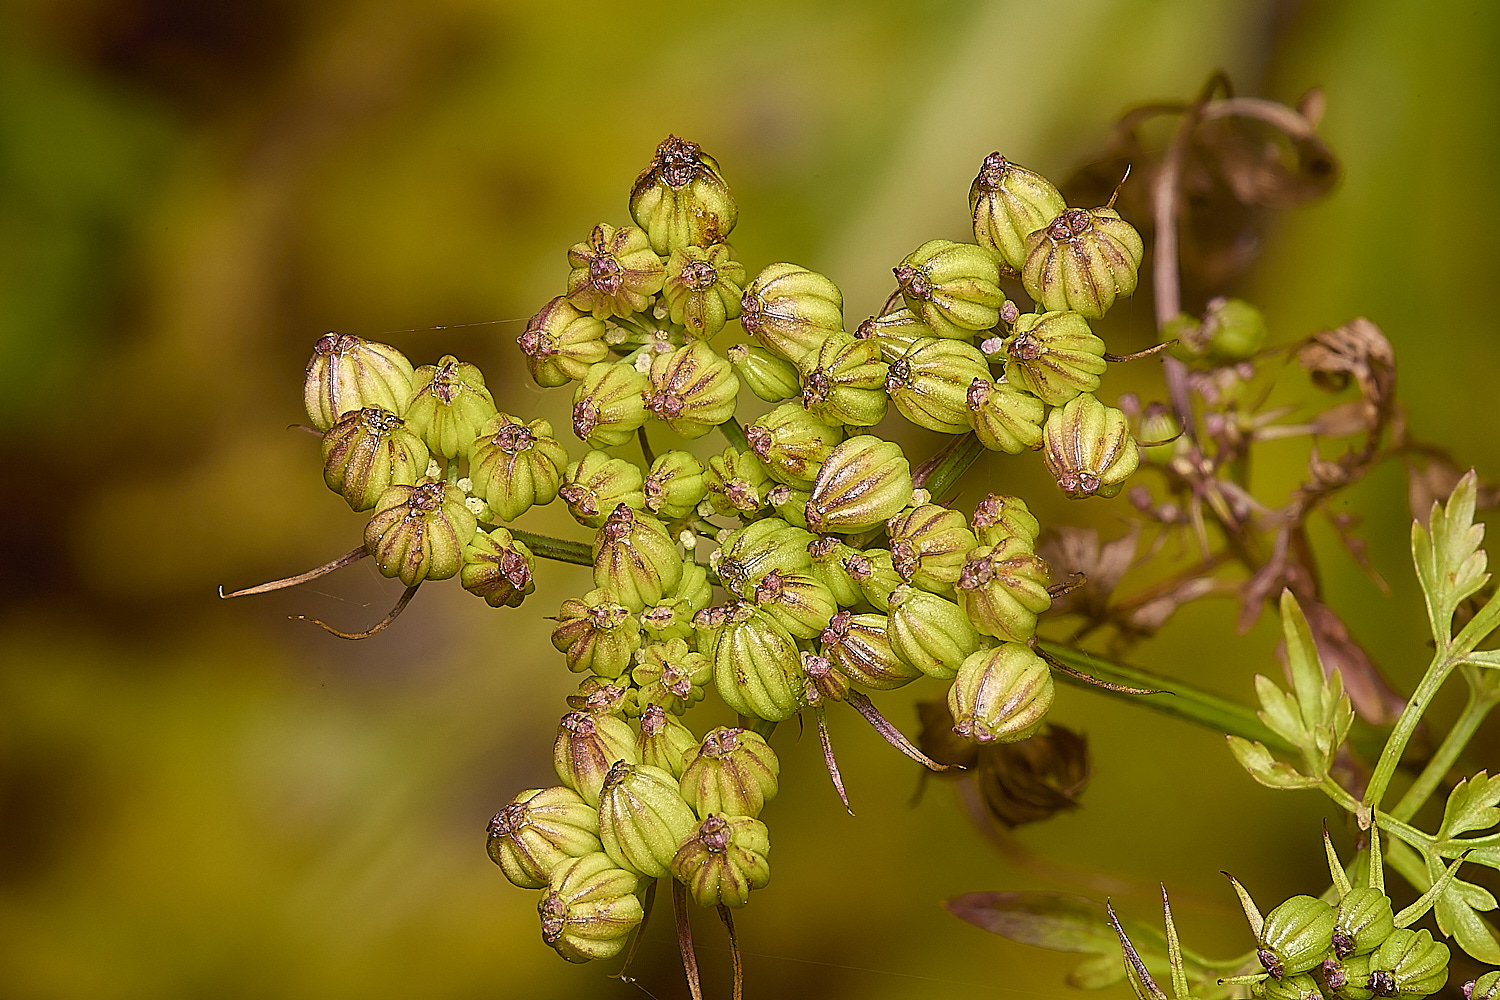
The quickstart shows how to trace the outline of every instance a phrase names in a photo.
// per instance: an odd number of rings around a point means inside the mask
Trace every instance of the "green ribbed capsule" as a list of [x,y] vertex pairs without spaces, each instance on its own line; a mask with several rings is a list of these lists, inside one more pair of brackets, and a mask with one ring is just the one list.
[[575,963],[612,958],[624,949],[634,928],[644,920],[644,908],[635,894],[639,885],[639,877],[619,867],[604,853],[595,853],[567,862],[555,871],[538,905],[543,941],[565,959]]
[[996,546],[1008,538],[1020,538],[1029,548],[1034,545],[1040,533],[1040,525],[1023,500],[1017,497],[991,493],[982,499],[976,507],[972,522],[978,544],[986,546]]
[[811,495],[809,490],[795,489],[784,484],[776,484],[767,493],[767,502],[776,516],[799,528],[806,529],[806,505]]
[[1260,931],[1257,955],[1262,965],[1272,977],[1278,979],[1306,972],[1320,965],[1331,952],[1331,940],[1339,913],[1333,906],[1315,897],[1299,895],[1286,900],[1267,915]]
[[843,438],[842,428],[824,422],[795,403],[787,403],[779,406],[748,425],[745,430],[752,451],[763,463],[769,475],[780,483],[803,490],[810,488],[822,463]]
[[632,719],[640,714],[637,689],[632,685],[630,676],[624,676],[612,680],[593,675],[583,678],[576,692],[565,699],[570,708],[593,716],[606,715],[621,715]]
[[826,535],[811,540],[806,547],[812,563],[807,571],[827,587],[840,607],[852,607],[864,599],[858,583],[851,574],[846,564],[847,559],[862,556],[859,550],[853,548],[836,536]]
[[602,451],[592,450],[567,467],[558,494],[566,504],[575,520],[588,527],[599,528],[621,503],[636,509],[645,509],[644,481],[640,468],[632,462],[610,456]]
[[889,603],[892,593],[905,582],[894,568],[894,560],[888,549],[870,549],[844,560],[845,569],[857,586],[862,599],[883,614],[889,612]]
[[762,347],[738,344],[728,348],[727,355],[741,381],[754,395],[767,402],[777,403],[794,398],[801,393],[801,384],[797,369],[793,363]]
[[1201,323],[1184,314],[1174,318],[1163,331],[1163,337],[1175,338],[1177,342],[1171,349],[1172,354],[1182,360],[1189,361],[1206,356],[1219,363],[1230,363],[1252,357],[1263,347],[1267,333],[1263,314],[1251,304],[1239,299],[1217,297],[1209,301]]
[[553,871],[570,860],[601,851],[596,810],[568,787],[523,790],[491,819],[488,830],[487,851],[492,861],[500,867],[509,881],[520,888],[533,889],[546,887]]
[[699,905],[705,907],[721,906],[739,908],[747,905],[750,891],[766,887],[770,874],[767,858],[770,846],[767,827],[758,820],[747,816],[724,816],[709,814],[675,855],[671,865],[672,876],[684,884],[690,897]]
[[728,320],[739,317],[746,272],[744,265],[732,259],[729,248],[721,243],[706,247],[689,246],[674,249],[667,260],[663,296],[667,304],[671,321],[685,327],[689,334],[701,340],[707,340],[722,330]]
[[1100,387],[1100,377],[1107,368],[1105,343],[1091,331],[1087,321],[1081,314],[1071,311],[1055,311],[1042,314],[1032,313],[1021,315],[1004,342],[1006,357],[1004,372],[1006,381],[1030,392],[1051,406],[1060,406],[1081,393],[1092,393]]
[[887,630],[892,648],[901,659],[913,665],[928,676],[943,680],[952,679],[965,659],[982,647],[981,636],[958,605],[934,594],[904,585],[895,590],[890,597]]
[[643,485],[645,508],[664,522],[679,521],[692,515],[708,493],[704,465],[688,452],[674,450],[658,455],[652,465]]
[[399,416],[405,416],[413,391],[414,371],[410,362],[396,348],[348,335],[329,333],[317,341],[306,369],[304,400],[310,424],[319,432],[326,432],[345,414],[368,408],[377,408]]
[[569,669],[575,673],[590,672],[606,678],[618,678],[633,664],[635,652],[641,645],[640,625],[638,620],[628,607],[614,601],[602,590],[596,589],[585,594],[583,598],[573,598],[563,601],[551,636],[554,647],[565,654]]
[[639,762],[634,732],[624,720],[609,714],[593,715],[580,711],[572,711],[561,717],[554,744],[554,766],[559,779],[591,806],[597,806],[605,778],[616,761]]
[[831,621],[820,637],[822,655],[852,682],[874,690],[891,690],[901,687],[922,676],[922,671],[901,657],[892,645],[887,615],[856,614],[841,610]]
[[825,424],[867,427],[880,422],[886,414],[889,400],[884,389],[889,368],[881,359],[878,345],[874,341],[860,340],[841,332],[828,335],[818,347],[804,354],[797,362],[802,385],[802,407]]
[[1094,396],[1085,394],[1050,412],[1043,430],[1045,460],[1048,468],[1065,494],[1075,499],[1097,496],[1108,498],[1118,494],[1126,481],[1139,467],[1139,452],[1123,412],[1100,403]]
[[1051,581],[1050,569],[1044,561],[1032,552],[1030,544],[1014,536],[993,547],[981,546],[970,552],[955,588],[959,605],[980,632],[1009,642],[1024,643],[1035,634],[1037,616],[1051,606],[1051,598],[1047,589]]
[[741,302],[740,326],[759,344],[784,359],[796,363],[806,354],[817,349],[828,337],[844,331],[842,293],[829,278],[791,263],[774,263],[762,270],[745,289]]
[[517,607],[535,590],[534,573],[534,557],[528,547],[514,538],[506,528],[498,527],[489,532],[478,530],[464,551],[464,564],[460,572],[461,584],[465,590],[482,598],[492,607]]
[[429,460],[428,447],[396,414],[380,408],[368,407],[342,415],[325,433],[322,444],[325,484],[344,498],[353,511],[370,510],[389,486],[415,484],[425,473]]
[[646,398],[650,391],[650,383],[646,375],[627,362],[594,364],[586,373],[575,390],[572,420],[575,434],[594,448],[600,448],[623,445],[631,440],[647,418]]
[[975,381],[989,381],[990,369],[982,353],[968,342],[949,339],[923,339],[915,342],[907,352],[890,364],[885,389],[896,408],[913,424],[942,433],[963,433],[972,427],[967,393]]
[[456,487],[445,482],[423,479],[414,486],[396,485],[387,489],[376,504],[364,533],[365,548],[373,556],[382,576],[399,578],[408,588],[429,579],[447,579],[457,574],[463,565],[464,551],[477,529],[477,519],[465,504],[465,497]]
[[1009,161],[996,150],[986,157],[970,189],[969,202],[976,242],[994,252],[1010,269],[1020,271],[1026,259],[1026,238],[1066,210],[1066,203],[1058,190],[1043,176]]
[[[1335,958],[1325,959],[1324,963],[1314,973],[1324,988],[1324,995],[1339,1000],[1372,1000],[1375,995],[1369,984],[1371,954],[1352,956],[1341,961]],[[1272,982],[1269,977],[1263,982]]]
[[[871,340],[879,346],[882,360],[889,364],[902,357],[917,341],[936,338],[938,334],[924,324],[911,309],[902,305],[878,316],[867,318],[856,328],[855,335],[858,339]],[[968,340],[972,335],[967,331],[962,331],[961,340]]]
[[517,341],[525,358],[528,371],[535,382],[542,387],[558,387],[583,378],[591,367],[606,360],[609,355],[609,347],[605,340],[606,327],[603,321],[573,306],[565,297],[560,296],[550,301],[528,321],[527,327]]
[[414,394],[404,416],[408,426],[421,436],[432,452],[450,459],[470,454],[485,424],[498,413],[480,370],[474,365],[460,362],[451,355],[442,357],[436,366],[427,365],[417,369],[414,375]]
[[727,610],[719,625],[711,625],[715,632],[712,650],[716,688],[727,705],[739,714],[779,723],[797,713],[804,678],[799,651],[792,636],[767,615],[747,603],[739,603]]
[[697,748],[698,742],[690,730],[659,704],[652,703],[645,706],[640,718],[640,730],[638,746],[642,763],[665,771],[678,779],[682,777],[687,755]]
[[658,767],[621,760],[615,763],[606,776],[598,802],[600,835],[605,852],[617,865],[646,877],[660,877],[668,873],[670,863],[678,848],[691,834],[698,821],[683,798],[677,780],[668,772]]
[[656,355],[650,366],[646,405],[650,412],[682,437],[690,439],[701,437],[733,416],[739,389],[739,382],[729,362],[702,341],[695,341],[670,353]]
[[993,252],[975,244],[960,244],[945,240],[933,240],[922,244],[893,271],[906,304],[927,326],[941,337],[962,339],[972,336],[973,332],[993,329],[1000,321],[1000,309],[1006,297],[999,287],[1000,263]]
[[849,678],[825,656],[804,652],[802,656],[805,676],[803,691],[803,703],[809,707],[818,707],[834,702],[840,702],[846,700],[850,687]]
[[663,256],[680,247],[721,243],[732,232],[737,220],[737,205],[714,160],[695,143],[669,135],[657,148],[653,159],[638,177],[630,193],[629,206],[632,217],[647,233],[653,250]]
[[1374,951],[1395,928],[1392,903],[1382,890],[1368,886],[1351,889],[1340,901],[1331,940],[1334,956],[1340,960]]
[[887,527],[892,565],[903,581],[934,593],[949,594],[960,577],[967,555],[978,543],[962,513],[936,504],[923,504],[904,511],[888,520]]
[[1129,296],[1135,290],[1145,247],[1138,232],[1110,208],[1068,209],[1026,238],[1026,257],[1021,269],[1022,282],[1028,294],[1048,311],[1072,310],[1091,320],[1102,317],[1120,296]]
[[1437,993],[1447,982],[1450,951],[1445,944],[1435,941],[1427,929],[1414,931],[1408,928],[1397,928],[1370,957],[1369,987],[1376,997],[1420,998]]
[[684,601],[695,612],[708,607],[712,600],[713,585],[709,582],[707,568],[695,562],[689,557],[684,560],[682,573],[679,582],[670,597]]
[[847,534],[862,531],[880,524],[910,504],[914,488],[909,465],[901,446],[868,434],[842,441],[826,458],[813,485],[806,507],[806,519],[810,530],[819,533]]
[[1323,996],[1319,984],[1312,975],[1305,973],[1289,975],[1282,979],[1268,978],[1257,984],[1261,989],[1264,1000],[1322,1000]]
[[1500,994],[1500,971],[1490,971],[1463,985],[1462,991],[1466,1000],[1495,1000]]
[[682,557],[677,548],[676,541],[655,518],[635,512],[628,505],[620,504],[601,527],[593,544],[595,585],[610,599],[637,613],[656,604],[677,585],[682,571]]
[[471,451],[470,478],[474,485],[474,494],[487,502],[491,510],[504,521],[514,520],[533,506],[550,503],[557,496],[568,462],[567,449],[556,440],[550,423],[542,418],[526,423],[506,413],[498,413],[480,428],[480,434]]
[[961,663],[948,695],[948,706],[954,721],[953,731],[962,738],[980,743],[996,742],[1007,743],[1026,739],[1040,727],[1054,698],[1054,682],[1047,664],[1024,644],[1005,642],[994,648],[977,650]]
[[970,383],[966,396],[970,423],[978,440],[987,449],[1013,454],[1040,447],[1044,436],[1042,422],[1046,410],[1042,401],[1024,390],[1003,381],[993,382],[986,378],[979,378]]
[[685,639],[675,638],[662,642],[654,643],[644,648],[639,663],[632,672],[632,677],[639,690],[638,700],[648,705],[658,705],[672,715],[681,715],[704,698],[706,687],[712,679],[712,666],[708,656],[690,649]]
[[708,733],[700,744],[687,754],[681,784],[683,797],[701,817],[711,814],[758,817],[767,801],[775,797],[778,790],[779,760],[764,738],[752,731],[740,728],[718,727]]
[[774,483],[764,466],[753,454],[730,447],[720,455],[710,457],[705,477],[708,489],[708,501],[713,511],[720,516],[737,516],[748,519],[754,517],[768,505],[767,492]]
[[752,600],[759,583],[774,569],[784,573],[796,573],[811,567],[807,547],[814,537],[808,532],[777,518],[764,518],[723,535],[717,561],[717,572],[726,590],[744,600]]
[[798,639],[811,639],[818,636],[838,610],[838,606],[830,590],[808,571],[784,573],[774,569],[761,579],[755,588],[753,598],[756,606]]
[[602,223],[594,227],[588,238],[570,248],[567,256],[572,269],[567,280],[567,301],[576,308],[590,313],[599,320],[627,316],[646,310],[653,296],[663,289],[664,273],[662,260],[651,248],[645,231],[632,226],[618,228]]

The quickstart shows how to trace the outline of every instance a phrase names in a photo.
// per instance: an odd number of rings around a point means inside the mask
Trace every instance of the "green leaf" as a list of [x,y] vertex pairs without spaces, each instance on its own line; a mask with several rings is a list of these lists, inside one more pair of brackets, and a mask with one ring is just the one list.
[[1478,479],[1472,470],[1460,480],[1445,508],[1434,502],[1428,528],[1414,522],[1412,532],[1413,558],[1428,610],[1431,630],[1439,649],[1447,649],[1452,639],[1452,618],[1459,604],[1478,590],[1488,580],[1486,555],[1479,547],[1484,533],[1484,527],[1474,523]]
[[[1496,909],[1496,900],[1488,891],[1479,886],[1454,879],[1438,897],[1434,909],[1439,929],[1450,937],[1475,959],[1493,964],[1500,964],[1500,942],[1493,928],[1479,913]],[[1442,861],[1434,857],[1427,857],[1429,885],[1443,875]]]
[[1311,731],[1324,721],[1323,695],[1325,686],[1325,678],[1314,640],[1304,614],[1290,590],[1283,590],[1280,600],[1280,611],[1287,662],[1297,703],[1300,707],[1305,730]]
[[978,927],[1014,941],[1062,952],[1103,954],[1119,956],[1119,941],[1110,926],[1103,905],[1086,898],[1054,893],[1023,891],[967,893],[946,901],[945,906],[952,914]]
[[1232,735],[1226,737],[1231,751],[1239,762],[1256,781],[1268,787],[1282,789],[1312,788],[1320,785],[1322,779],[1303,775],[1288,764],[1277,760],[1263,744]]
[[[1462,662],[1481,667],[1494,668],[1500,668],[1500,650],[1481,650],[1467,653],[1463,658]],[[1500,599],[1500,592],[1497,592],[1497,599]]]
[[1267,726],[1294,746],[1300,748],[1312,745],[1313,738],[1306,727],[1298,703],[1268,678],[1257,674],[1254,681],[1258,698],[1262,706],[1259,716]]
[[1480,771],[1472,777],[1459,783],[1450,794],[1438,835],[1438,841],[1451,840],[1463,833],[1490,829],[1500,823],[1500,775],[1491,778],[1486,771]]

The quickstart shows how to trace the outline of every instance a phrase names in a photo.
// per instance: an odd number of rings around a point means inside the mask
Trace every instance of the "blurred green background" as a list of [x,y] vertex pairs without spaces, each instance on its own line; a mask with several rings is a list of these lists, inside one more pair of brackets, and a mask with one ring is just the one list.
[[[313,340],[328,328],[391,341],[421,365],[451,352],[483,366],[502,410],[558,417],[567,401],[529,384],[513,343],[523,320],[562,288],[565,249],[599,220],[624,221],[627,186],[668,131],[694,138],[719,159],[742,208],[734,243],[751,270],[783,258],[826,272],[844,287],[852,323],[880,305],[892,264],[925,238],[965,238],[967,185],[992,148],[1060,179],[1102,147],[1110,122],[1134,102],[1189,97],[1217,67],[1243,92],[1291,101],[1316,84],[1328,95],[1323,132],[1344,161],[1345,179],[1332,197],[1279,220],[1247,285],[1282,342],[1366,314],[1392,338],[1414,430],[1499,475],[1497,318],[1500,6],[1487,0],[938,2],[931,0],[669,5],[365,0],[13,0],[0,6],[0,441],[6,472],[0,555],[0,997],[635,997],[603,967],[568,967],[538,940],[534,894],[511,887],[483,853],[484,823],[518,789],[552,783],[548,750],[568,676],[543,620],[587,575],[551,565],[522,609],[498,613],[451,586],[429,587],[386,635],[353,645],[286,618],[304,612],[351,628],[377,619],[401,589],[365,564],[292,592],[221,604],[214,587],[243,585],[316,565],[356,544],[361,522],[321,486],[316,443],[298,432],[302,367]],[[963,890],[1032,887],[1110,894],[1126,913],[1151,919],[1156,880],[1167,882],[1190,945],[1229,955],[1248,941],[1220,869],[1234,870],[1263,899],[1321,889],[1320,796],[1272,793],[1250,783],[1211,733],[1066,687],[1052,717],[1089,734],[1097,769],[1082,810],[1021,830],[1003,853],[972,828],[945,786],[910,806],[918,775],[848,712],[832,720],[857,817],[838,807],[812,737],[779,732],[784,791],[769,810],[775,879],[739,920],[750,997],[1080,996],[1061,983],[1069,960],[988,936],[944,914],[939,901]],[[1392,594],[1386,597],[1323,535],[1329,598],[1399,686],[1409,688],[1427,661],[1420,604],[1406,560],[1405,481],[1393,464],[1350,495]],[[1196,606],[1131,659],[1248,701],[1254,671],[1275,672],[1273,621],[1235,638],[1231,604]],[[1062,504],[1032,457],[985,464],[986,486],[1037,496],[1044,521],[1087,518],[1115,533],[1129,508]],[[652,996],[685,995],[668,920],[657,918],[634,971]],[[727,992],[727,949],[712,917],[699,920],[699,953],[713,995]],[[1104,389],[1150,388],[1156,368],[1145,362]],[[1294,485],[1304,457],[1292,450],[1265,483]],[[915,728],[905,691],[880,700],[897,722]],[[1470,757],[1500,763],[1493,725]],[[551,508],[539,524],[569,530]]]

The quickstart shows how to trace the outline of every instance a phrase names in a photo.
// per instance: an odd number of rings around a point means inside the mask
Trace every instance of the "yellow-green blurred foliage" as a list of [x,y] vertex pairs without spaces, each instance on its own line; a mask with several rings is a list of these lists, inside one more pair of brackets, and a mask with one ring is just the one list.
[[[316,442],[285,427],[299,419],[301,369],[312,341],[327,328],[390,340],[420,364],[450,351],[485,368],[502,410],[558,417],[566,401],[527,382],[513,343],[521,321],[562,287],[565,249],[599,220],[623,221],[627,186],[668,131],[694,138],[719,159],[742,208],[734,243],[752,269],[786,258],[828,273],[845,289],[852,323],[879,306],[894,263],[925,238],[964,238],[966,186],[992,148],[1060,179],[1102,144],[1110,122],[1132,102],[1189,96],[1219,67],[1245,92],[1291,101],[1314,84],[1327,91],[1325,132],[1347,171],[1333,197],[1281,219],[1248,286],[1283,343],[1363,313],[1394,341],[1413,429],[1500,474],[1493,401],[1500,374],[1497,332],[1500,6],[1490,1],[1212,2],[1208,0],[890,1],[675,5],[366,0],[16,0],[0,8],[0,421],[6,470],[0,553],[0,997],[635,997],[637,988],[561,962],[537,937],[534,894],[509,886],[482,849],[486,819],[518,789],[550,783],[549,740],[571,679],[549,645],[547,616],[587,579],[577,568],[543,566],[540,590],[518,611],[493,611],[451,585],[428,587],[394,629],[368,643],[343,643],[286,616],[309,613],[349,627],[374,621],[400,590],[364,564],[290,593],[221,604],[213,592],[319,564],[356,544],[360,521],[320,484]],[[944,786],[909,806],[917,775],[849,712],[832,718],[857,817],[842,814],[812,739],[782,726],[783,794],[769,809],[775,879],[738,920],[751,996],[1064,996],[1065,959],[988,936],[945,915],[938,902],[965,889],[1032,887],[1090,892],[1144,918],[1157,880],[1167,881],[1190,945],[1229,954],[1247,942],[1219,869],[1233,869],[1263,900],[1322,888],[1316,823],[1331,809],[1316,795],[1269,793],[1240,773],[1216,735],[1066,687],[1053,717],[1090,735],[1098,769],[1084,809],[1020,831],[1007,858],[970,827]],[[1404,484],[1393,465],[1353,493],[1387,597],[1323,536],[1329,599],[1400,687],[1425,664],[1420,605],[1406,560]],[[1132,659],[1246,700],[1255,670],[1275,672],[1273,621],[1237,638],[1229,601],[1193,609]],[[1033,456],[985,463],[990,481],[1039,500],[1043,520],[1090,518],[1112,533],[1122,508],[1063,504]],[[635,971],[656,997],[684,993],[668,921],[657,919]],[[697,936],[712,991],[727,990],[727,949],[707,913]],[[1305,455],[1288,450],[1288,467],[1260,470],[1270,489],[1295,484]],[[1107,380],[1105,395],[1152,386],[1152,364]],[[914,728],[908,691],[880,699],[898,723]],[[1139,328],[1150,313],[1144,298],[1119,310]],[[1491,730],[1472,757],[1500,758]],[[550,508],[541,529],[571,530]]]

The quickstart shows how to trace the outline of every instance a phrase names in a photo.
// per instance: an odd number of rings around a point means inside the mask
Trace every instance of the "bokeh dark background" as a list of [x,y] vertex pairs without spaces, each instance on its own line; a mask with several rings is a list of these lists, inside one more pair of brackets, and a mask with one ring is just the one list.
[[[391,341],[420,364],[450,352],[483,366],[502,410],[559,416],[567,394],[538,392],[516,362],[518,324],[562,287],[565,249],[599,220],[624,221],[627,186],[668,131],[694,138],[721,161],[742,209],[734,244],[752,269],[786,258],[828,273],[845,289],[852,323],[879,306],[894,262],[932,236],[964,239],[966,186],[992,148],[1060,179],[1102,147],[1109,123],[1134,102],[1188,97],[1219,67],[1245,92],[1291,101],[1315,84],[1327,92],[1326,134],[1346,171],[1333,197],[1282,217],[1241,292],[1262,303],[1279,342],[1366,314],[1391,336],[1414,431],[1500,475],[1496,411],[1500,6],[1484,0],[935,2],[931,0],[675,5],[366,0],[10,0],[0,11],[0,583],[0,997],[634,997],[638,988],[562,962],[537,939],[534,894],[511,888],[483,854],[484,822],[516,789],[550,783],[550,735],[572,679],[548,644],[546,615],[587,576],[555,565],[522,609],[497,613],[450,585],[427,587],[397,626],[371,642],[345,644],[286,616],[305,612],[351,627],[377,619],[401,589],[364,564],[294,592],[221,604],[214,590],[298,571],[355,545],[361,522],[321,486],[315,442],[299,433],[301,370],[313,339],[328,328]],[[1060,980],[1070,961],[986,935],[945,915],[939,901],[967,889],[1031,887],[1090,892],[1148,919],[1156,880],[1168,882],[1189,945],[1229,955],[1248,941],[1219,869],[1234,870],[1265,900],[1322,888],[1318,795],[1267,792],[1245,777],[1214,735],[1084,691],[1061,689],[1053,717],[1090,735],[1098,769],[1082,810],[1024,830],[1001,852],[972,829],[945,787],[910,806],[917,775],[847,712],[833,723],[858,817],[843,815],[811,738],[779,733],[784,791],[769,810],[775,879],[739,920],[751,996],[1076,996]],[[1405,554],[1409,518],[1401,469],[1391,465],[1348,496],[1393,593],[1382,595],[1323,532],[1329,600],[1404,689],[1426,665],[1422,613]],[[1229,602],[1195,607],[1132,659],[1248,701],[1254,671],[1273,672],[1274,621],[1236,638]],[[1027,457],[981,466],[987,486],[1036,496],[1045,520],[1086,519],[1118,533],[1124,507],[1064,505]],[[635,971],[655,997],[683,993],[668,921],[657,920]],[[716,921],[701,919],[698,948],[714,993],[727,989],[727,955]],[[1305,449],[1259,477],[1271,494],[1297,482]],[[1152,362],[1107,381],[1104,395],[1153,385]],[[1500,763],[1493,725],[1474,747],[1471,764]],[[914,725],[906,692],[881,700],[900,724]],[[1139,328],[1150,310],[1143,297],[1118,311]],[[1438,722],[1457,711],[1451,691],[1433,712]],[[538,523],[569,530],[550,508]]]

